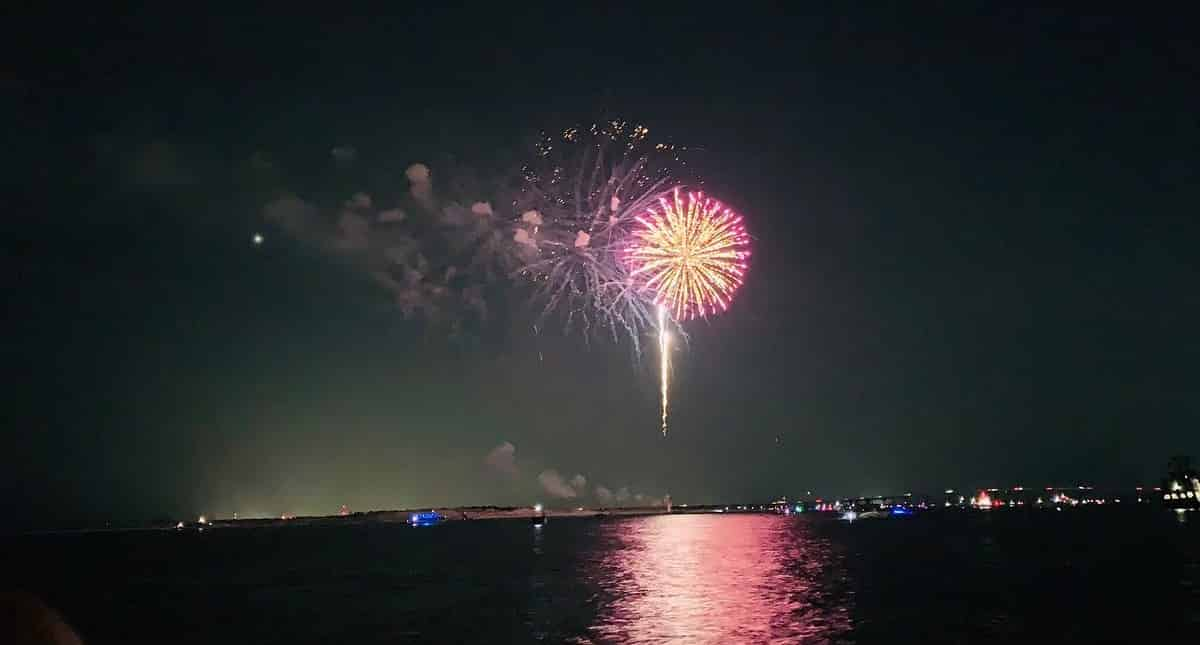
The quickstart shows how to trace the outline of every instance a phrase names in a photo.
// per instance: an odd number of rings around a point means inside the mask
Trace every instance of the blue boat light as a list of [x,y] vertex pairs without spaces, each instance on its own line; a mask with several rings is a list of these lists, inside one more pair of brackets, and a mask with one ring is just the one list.
[[438,524],[446,518],[435,512],[423,512],[421,513],[415,513],[410,516],[410,524],[414,526],[430,526]]

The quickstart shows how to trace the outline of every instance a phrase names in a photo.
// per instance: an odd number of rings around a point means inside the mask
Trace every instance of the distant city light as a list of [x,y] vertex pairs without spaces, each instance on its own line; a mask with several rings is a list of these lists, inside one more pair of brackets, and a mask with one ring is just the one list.
[[543,511],[543,506],[541,503],[537,503],[534,507],[535,512],[540,513],[544,512]]
[[264,240],[264,236],[256,232],[252,237],[252,242],[256,247],[262,244]]
[[200,515],[197,521],[201,524],[207,524],[207,520],[205,516],[204,515]]

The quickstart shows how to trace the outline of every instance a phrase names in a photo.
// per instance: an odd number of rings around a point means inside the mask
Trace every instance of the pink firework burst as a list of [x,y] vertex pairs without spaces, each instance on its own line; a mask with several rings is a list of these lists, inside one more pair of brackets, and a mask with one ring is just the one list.
[[740,217],[730,209],[698,192],[687,192],[686,197],[677,186],[669,196],[660,198],[658,206],[651,206],[637,219],[638,225],[632,232],[633,243],[626,254],[634,277],[644,287],[655,292],[655,303],[666,307],[677,322],[723,312],[742,283],[749,256],[749,239]]

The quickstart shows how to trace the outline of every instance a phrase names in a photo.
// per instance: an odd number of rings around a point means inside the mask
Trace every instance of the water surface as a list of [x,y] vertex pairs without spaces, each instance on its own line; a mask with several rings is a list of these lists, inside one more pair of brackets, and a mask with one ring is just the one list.
[[1165,512],[957,513],[848,523],[817,516],[733,515],[678,515],[624,518],[553,520],[539,530],[522,521],[459,522],[423,529],[389,525],[210,530],[202,534],[149,531],[45,535],[8,538],[3,545],[7,586],[30,590],[61,611],[89,643],[117,643],[160,638],[177,643],[384,643],[407,642],[737,643],[1014,642],[1150,642],[1177,639],[1200,628],[1200,516],[1184,522]]

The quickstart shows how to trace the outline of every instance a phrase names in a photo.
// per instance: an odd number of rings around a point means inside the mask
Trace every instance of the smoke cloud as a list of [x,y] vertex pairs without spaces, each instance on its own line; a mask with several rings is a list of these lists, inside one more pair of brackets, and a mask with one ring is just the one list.
[[266,220],[274,223],[291,235],[299,239],[311,242],[316,241],[320,233],[322,222],[317,208],[294,195],[287,194],[270,202],[263,208],[263,215]]
[[410,191],[414,199],[429,209],[433,207],[433,197],[431,175],[429,168],[425,165],[420,163],[416,163],[409,166],[406,172],[406,176],[410,183]]
[[370,195],[362,192],[357,192],[350,199],[345,202],[345,208],[359,210],[371,209],[373,203]]
[[556,471],[551,469],[543,471],[538,477],[538,480],[545,492],[553,497],[565,499],[574,499],[578,494],[576,490]]
[[491,450],[485,457],[484,462],[489,468],[498,473],[511,478],[515,478],[519,473],[515,460],[515,446],[508,441],[504,441]]
[[340,237],[337,243],[338,248],[345,250],[361,250],[367,248],[368,244],[369,223],[366,218],[353,212],[347,210],[342,212],[338,220],[338,226]]
[[399,208],[382,211],[378,215],[376,220],[380,223],[390,223],[401,222],[405,220],[406,216],[405,212]]

